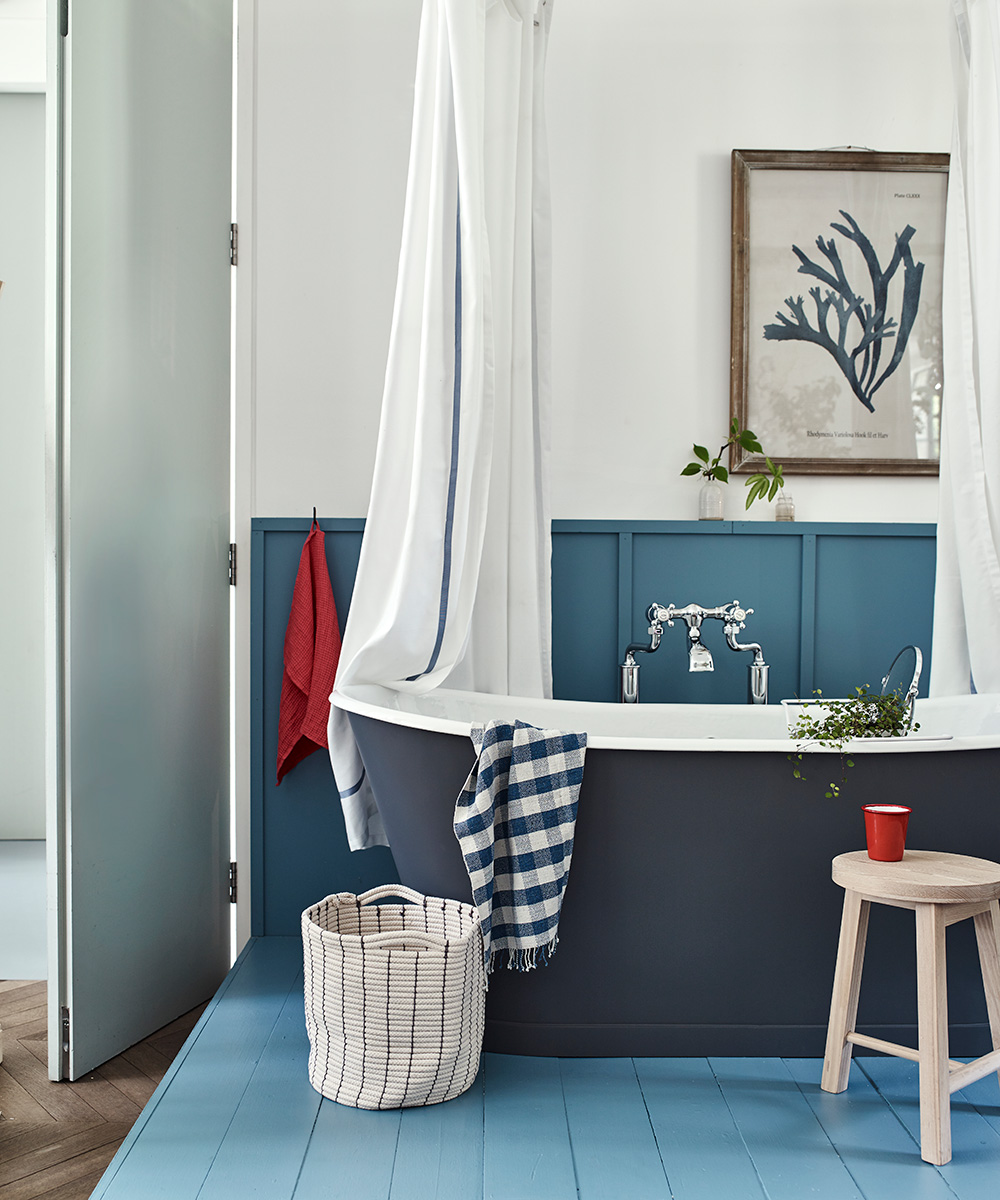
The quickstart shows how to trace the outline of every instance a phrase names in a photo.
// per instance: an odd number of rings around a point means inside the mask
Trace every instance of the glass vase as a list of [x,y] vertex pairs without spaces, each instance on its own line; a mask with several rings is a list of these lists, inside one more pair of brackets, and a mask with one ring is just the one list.
[[699,520],[724,520],[724,495],[722,486],[711,478],[703,484],[699,494]]
[[775,507],[775,520],[780,521],[795,521],[795,511],[794,502],[792,496],[788,493],[781,491],[778,496]]

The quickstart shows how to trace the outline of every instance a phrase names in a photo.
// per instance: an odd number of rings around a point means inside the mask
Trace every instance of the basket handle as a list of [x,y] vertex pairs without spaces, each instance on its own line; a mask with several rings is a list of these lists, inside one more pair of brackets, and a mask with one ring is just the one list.
[[387,884],[372,888],[357,897],[359,905],[365,905],[389,896],[398,897],[416,905],[423,905],[425,898],[421,893],[400,884]]
[[364,934],[364,947],[369,948],[379,948],[390,949],[396,947],[417,946],[421,949],[434,949],[443,950],[447,948],[450,940],[443,936],[419,930],[392,930],[373,934]]

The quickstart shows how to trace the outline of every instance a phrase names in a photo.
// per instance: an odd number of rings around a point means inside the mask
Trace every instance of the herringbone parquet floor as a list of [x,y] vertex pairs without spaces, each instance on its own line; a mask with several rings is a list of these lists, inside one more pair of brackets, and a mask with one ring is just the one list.
[[0,1065],[0,1200],[86,1200],[202,1012],[203,1004],[76,1082],[53,1083],[47,1079],[46,986],[44,982],[0,981],[0,1027],[3,1031],[3,1061]]

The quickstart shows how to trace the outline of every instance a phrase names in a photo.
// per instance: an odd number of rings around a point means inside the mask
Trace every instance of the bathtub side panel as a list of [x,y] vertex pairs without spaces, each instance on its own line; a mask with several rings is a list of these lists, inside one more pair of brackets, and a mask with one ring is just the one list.
[[471,740],[382,722],[356,714],[348,714],[383,821],[401,882],[427,895],[441,896],[471,903],[471,886],[452,826],[456,800],[476,759]]
[[[840,771],[838,755],[810,755],[806,783],[794,781],[786,755],[593,750],[588,754],[571,872],[560,924],[560,945],[549,966],[525,974],[495,971],[487,1000],[486,1048],[507,1053],[582,1056],[633,1055],[822,1055],[843,894],[829,876],[832,857],[863,845],[862,804],[889,798],[913,805],[909,840],[912,845],[1000,859],[1000,829],[989,796],[1000,765],[1000,750],[896,756],[859,756],[839,801],[824,800],[825,783]],[[451,826],[456,798],[474,759],[467,740],[353,717],[355,728],[390,835],[401,880],[426,893],[469,899],[469,885]],[[861,1028],[876,1036],[905,1041],[916,1037],[913,917],[909,912],[878,906],[873,914],[860,1015]],[[987,1048],[985,1010],[973,935],[963,924],[948,933],[953,1055],[979,1054]]]

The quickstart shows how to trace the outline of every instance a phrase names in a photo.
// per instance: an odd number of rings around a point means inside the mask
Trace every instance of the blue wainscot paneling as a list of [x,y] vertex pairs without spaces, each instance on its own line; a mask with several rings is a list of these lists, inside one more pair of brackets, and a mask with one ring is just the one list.
[[[254,935],[297,934],[302,910],[330,893],[341,891],[361,892],[372,886],[398,880],[390,852],[381,848],[352,853],[348,848],[343,818],[327,752],[321,750],[302,761],[276,785],[278,723],[283,672],[283,645],[300,554],[310,527],[309,520],[256,519],[252,528],[252,734],[251,739],[252,931]],[[350,604],[364,524],[361,520],[323,521],[326,554],[341,628]]]
[[835,537],[816,538],[815,589],[815,641],[814,678],[827,695],[840,694],[857,683],[868,683],[876,688],[885,670],[885,650],[913,643],[921,647],[927,656],[920,695],[927,695],[932,621],[932,602],[936,544],[932,536],[901,538],[883,525],[864,537],[850,531]]
[[[566,521],[553,521],[552,582],[554,691],[561,698],[617,701],[619,665],[629,642],[647,640],[646,610],[651,602],[717,606],[735,599],[754,611],[741,638],[759,642],[770,664],[770,700],[810,695],[817,687],[827,696],[849,694],[858,683],[877,685],[898,649],[912,642],[924,650],[923,696],[929,675],[936,531],[933,525],[732,522]],[[253,743],[253,933],[296,934],[301,910],[331,891],[356,891],[397,878],[391,856],[385,849],[349,853],[328,756],[317,752],[274,785],[283,643],[299,556],[310,525],[309,520],[257,518],[252,532]],[[641,657],[641,698],[648,702],[733,703],[745,699],[748,654],[735,654],[726,646],[719,622],[707,622],[702,635],[717,665],[713,674],[687,672],[685,625],[666,629],[657,654]],[[363,520],[321,520],[336,602],[342,625],[350,602],[363,529]]]
[[[770,700],[809,695],[818,687],[827,695],[845,695],[864,682],[876,686],[899,648],[912,642],[923,649],[926,663],[920,694],[926,694],[931,634],[936,531],[933,525],[724,522],[557,521],[553,523],[553,661],[555,694],[565,698],[614,701],[618,698],[618,667],[628,643],[648,641],[646,611],[652,602],[715,607],[735,599],[754,611],[741,638],[761,644],[770,671]],[[640,657],[640,697],[647,702],[743,702],[749,655],[730,652],[717,622],[707,622],[701,638],[715,657],[714,673],[688,673],[686,629],[682,622],[665,631],[659,651]]]

